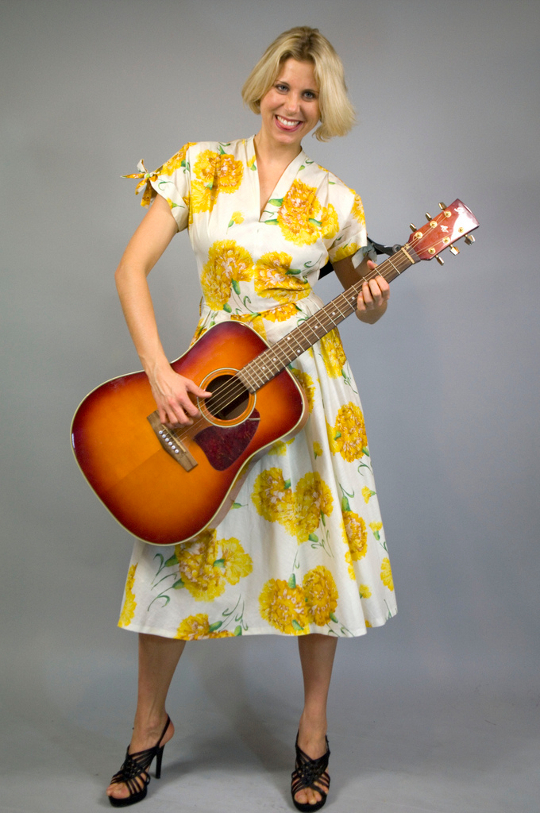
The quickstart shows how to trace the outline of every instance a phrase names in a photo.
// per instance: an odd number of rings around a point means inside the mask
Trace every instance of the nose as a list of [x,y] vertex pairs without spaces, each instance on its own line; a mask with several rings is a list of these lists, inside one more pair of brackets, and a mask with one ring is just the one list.
[[291,114],[296,112],[299,110],[300,102],[300,98],[298,93],[291,90],[287,95],[285,102],[285,109],[287,113]]

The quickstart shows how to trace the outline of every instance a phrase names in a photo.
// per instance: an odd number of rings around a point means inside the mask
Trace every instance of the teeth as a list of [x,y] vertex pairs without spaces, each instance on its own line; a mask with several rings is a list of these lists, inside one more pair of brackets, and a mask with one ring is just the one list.
[[292,121],[284,118],[278,115],[277,118],[280,122],[282,124],[287,127],[292,128],[293,128],[299,124],[299,122],[297,121]]

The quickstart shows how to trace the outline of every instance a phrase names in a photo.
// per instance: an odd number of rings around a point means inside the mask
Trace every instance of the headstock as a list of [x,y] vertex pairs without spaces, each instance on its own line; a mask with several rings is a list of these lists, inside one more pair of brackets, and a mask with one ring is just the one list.
[[453,254],[460,253],[454,243],[463,237],[468,244],[474,242],[474,237],[469,233],[477,228],[479,224],[472,212],[458,198],[448,207],[443,203],[438,204],[442,210],[434,219],[426,212],[427,224],[418,230],[412,223],[409,227],[413,230],[407,243],[421,260],[428,260],[434,257],[443,265],[444,261],[439,256],[440,252],[449,247]]

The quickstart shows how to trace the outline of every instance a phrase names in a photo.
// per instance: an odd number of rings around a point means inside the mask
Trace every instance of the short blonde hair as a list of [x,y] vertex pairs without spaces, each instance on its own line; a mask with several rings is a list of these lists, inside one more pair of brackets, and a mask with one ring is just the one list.
[[347,135],[355,122],[355,111],[348,97],[342,62],[328,40],[316,29],[304,26],[293,28],[278,36],[267,49],[248,77],[242,89],[242,98],[254,113],[260,113],[260,102],[276,80],[283,64],[287,59],[292,58],[298,61],[312,62],[319,89],[320,124],[314,134],[318,140],[325,141],[333,137]]

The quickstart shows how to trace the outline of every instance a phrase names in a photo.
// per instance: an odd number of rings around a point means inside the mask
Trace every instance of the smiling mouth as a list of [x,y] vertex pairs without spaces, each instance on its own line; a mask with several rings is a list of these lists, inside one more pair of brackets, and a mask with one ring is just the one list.
[[296,129],[301,126],[303,122],[298,120],[290,120],[278,115],[275,116],[277,123],[280,128],[288,131],[292,131]]

